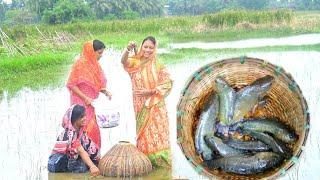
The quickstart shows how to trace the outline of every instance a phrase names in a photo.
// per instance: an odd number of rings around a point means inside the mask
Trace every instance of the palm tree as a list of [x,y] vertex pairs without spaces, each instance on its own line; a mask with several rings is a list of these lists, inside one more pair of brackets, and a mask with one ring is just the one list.
[[137,12],[142,16],[146,17],[147,16],[157,15],[161,15],[164,5],[166,1],[164,0],[156,0],[152,1],[148,0],[86,0],[92,9],[93,7],[94,13],[95,11],[98,18],[102,18],[107,14],[109,13],[114,14],[120,17],[123,12],[126,11],[132,11]]

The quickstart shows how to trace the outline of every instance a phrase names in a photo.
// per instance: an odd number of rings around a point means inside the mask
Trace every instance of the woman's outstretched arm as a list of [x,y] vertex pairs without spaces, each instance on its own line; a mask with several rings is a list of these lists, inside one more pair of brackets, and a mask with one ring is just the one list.
[[77,148],[77,149],[81,158],[89,168],[90,170],[90,174],[93,176],[99,176],[100,174],[100,172],[96,165],[93,163],[88,154],[81,145]]
[[121,61],[124,66],[128,66],[129,64],[128,60],[129,54],[129,53],[131,50],[135,50],[136,45],[135,42],[131,41],[130,41],[127,46],[124,50],[122,54],[122,56]]
[[126,49],[125,49],[122,54],[121,61],[122,64],[126,66],[128,63],[128,61],[127,63],[128,59],[129,51]]

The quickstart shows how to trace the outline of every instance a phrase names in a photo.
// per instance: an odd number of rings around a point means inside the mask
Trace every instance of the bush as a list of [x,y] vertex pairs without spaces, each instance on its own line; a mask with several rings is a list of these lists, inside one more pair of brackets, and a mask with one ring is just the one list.
[[122,11],[121,18],[121,19],[125,19],[130,20],[138,19],[140,16],[141,15],[137,12],[133,11],[124,11],[123,13]]
[[114,20],[118,19],[116,15],[114,14],[108,14],[102,19],[107,20]]
[[8,10],[5,14],[5,19],[4,24],[10,26],[21,24],[32,24],[37,22],[37,17],[35,13],[32,13],[26,10],[20,10],[16,9],[18,10]]
[[66,23],[74,21],[81,19],[93,19],[93,13],[89,6],[84,3],[82,2],[84,1],[75,1],[67,0],[65,1],[59,1],[56,5],[52,10],[46,10],[44,11],[44,15],[42,17],[42,21],[49,24],[55,24]]

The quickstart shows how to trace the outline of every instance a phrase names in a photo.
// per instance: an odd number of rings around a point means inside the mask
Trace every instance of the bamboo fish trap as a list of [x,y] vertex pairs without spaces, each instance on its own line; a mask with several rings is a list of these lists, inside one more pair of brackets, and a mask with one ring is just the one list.
[[148,173],[152,170],[152,166],[151,162],[146,155],[139,151],[134,145],[129,143],[125,141],[121,141],[111,148],[102,158],[99,163],[99,168],[103,176],[124,177],[132,177],[138,175],[142,175]]
[[[303,150],[309,131],[309,114],[307,104],[300,89],[289,73],[288,75],[282,68],[269,63],[260,59],[245,57],[240,57],[220,61],[209,64],[201,68],[192,75],[181,94],[179,102],[177,106],[177,140],[179,145],[188,161],[192,164],[197,172],[210,178],[227,179],[260,179],[258,178],[274,179],[286,173],[296,162]],[[194,137],[196,128],[198,121],[200,108],[202,107],[205,100],[211,94],[216,92],[214,80],[218,77],[223,77],[234,89],[238,89],[250,84],[255,80],[267,75],[273,76],[275,80],[267,94],[270,100],[259,112],[257,116],[274,117],[278,117],[279,120],[293,129],[299,137],[293,146],[293,157],[283,162],[280,166],[275,169],[261,173],[252,175],[241,175],[228,173],[218,170],[211,170],[202,165],[203,160],[197,153],[195,149]]]

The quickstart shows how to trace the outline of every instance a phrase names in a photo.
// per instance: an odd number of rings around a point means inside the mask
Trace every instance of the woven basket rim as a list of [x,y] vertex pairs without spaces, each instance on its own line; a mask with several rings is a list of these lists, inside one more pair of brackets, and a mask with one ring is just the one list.
[[304,132],[304,138],[298,153],[291,159],[287,162],[285,162],[285,167],[279,170],[275,173],[268,177],[263,178],[276,178],[282,175],[292,167],[296,162],[294,158],[300,157],[307,140],[309,134],[310,118],[310,114],[308,109],[308,105],[298,84],[296,84],[292,76],[288,73],[281,67],[273,64],[265,60],[251,57],[242,56],[240,57],[236,57],[220,60],[213,62],[207,64],[197,69],[188,79],[184,85],[184,89],[181,91],[179,100],[177,106],[177,143],[181,149],[187,159],[192,165],[198,173],[203,174],[209,177],[220,177],[209,172],[198,163],[194,161],[192,157],[187,157],[185,153],[188,153],[184,148],[182,140],[183,136],[179,136],[179,133],[183,128],[181,123],[184,112],[180,108],[185,100],[184,98],[186,95],[191,84],[198,79],[197,75],[201,74],[203,71],[207,71],[209,67],[216,66],[222,66],[231,63],[239,62],[240,59],[240,64],[248,63],[249,62],[259,64],[262,66],[267,66],[275,71],[275,73],[279,73],[282,77],[286,78],[285,81],[291,81],[295,83],[295,90],[298,95],[299,100],[300,98],[300,103],[303,108],[303,111],[306,115],[304,120],[306,127],[303,132]]

